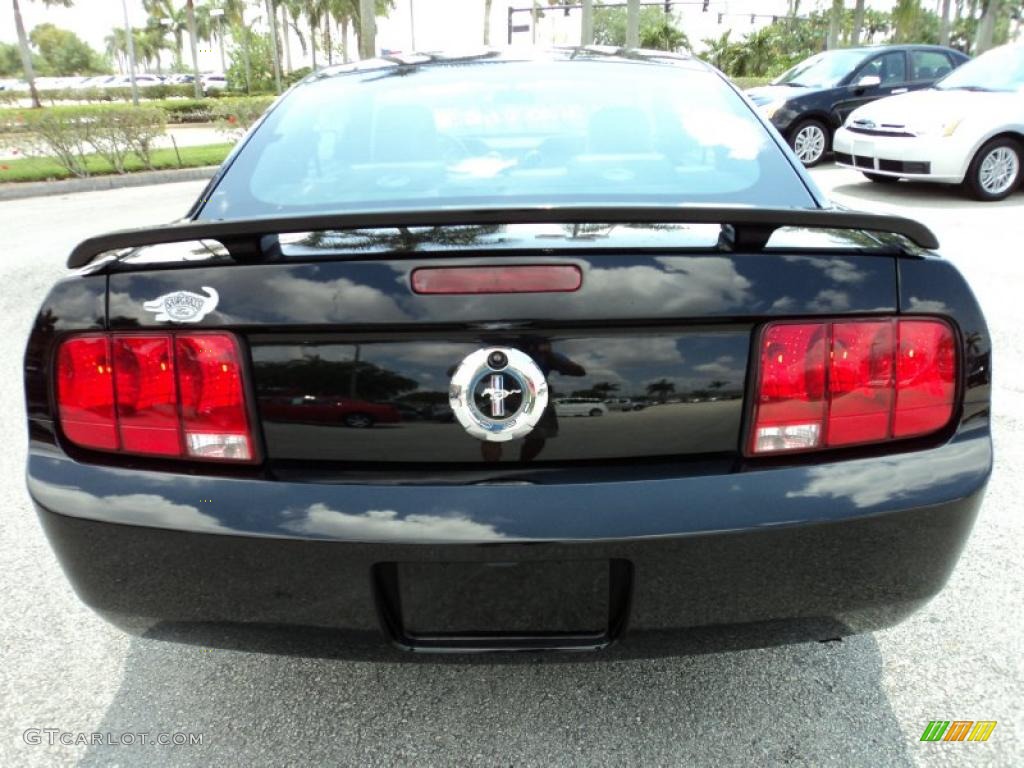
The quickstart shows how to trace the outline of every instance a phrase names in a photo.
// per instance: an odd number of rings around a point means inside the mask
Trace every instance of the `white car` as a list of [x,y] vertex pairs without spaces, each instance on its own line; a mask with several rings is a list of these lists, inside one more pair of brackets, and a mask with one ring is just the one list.
[[215,90],[225,90],[227,87],[227,81],[225,76],[221,74],[208,74],[201,77],[201,85],[204,92],[209,92]]
[[884,98],[853,111],[842,128],[838,129],[833,143],[836,163],[862,171],[872,182],[894,182],[901,179],[963,185],[974,198],[987,201],[1003,199],[1020,186],[1024,147],[1024,45],[1006,45],[992,50],[954,70],[931,89]]
[[592,398],[569,397],[554,400],[555,413],[559,416],[602,416],[608,414],[608,408],[602,401]]

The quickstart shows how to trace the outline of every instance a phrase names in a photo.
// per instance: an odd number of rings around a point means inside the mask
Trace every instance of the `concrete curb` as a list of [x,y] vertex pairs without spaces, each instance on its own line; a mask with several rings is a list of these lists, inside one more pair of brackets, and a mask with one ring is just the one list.
[[122,175],[116,174],[54,181],[14,183],[0,184],[0,200],[9,200],[41,196],[47,196],[159,184],[210,179],[220,166],[205,166],[194,168],[136,172]]

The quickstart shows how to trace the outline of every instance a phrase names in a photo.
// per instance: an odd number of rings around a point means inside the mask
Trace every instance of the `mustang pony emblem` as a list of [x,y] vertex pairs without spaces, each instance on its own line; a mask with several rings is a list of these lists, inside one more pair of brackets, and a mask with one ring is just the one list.
[[524,437],[531,432],[541,419],[548,402],[548,387],[543,372],[527,354],[516,348],[494,347],[476,350],[461,361],[452,375],[449,390],[449,403],[456,419],[471,436],[487,441],[502,442]]
[[187,291],[178,291],[166,294],[143,304],[143,308],[147,311],[157,313],[154,319],[158,322],[196,323],[216,308],[219,298],[218,292],[211,287],[203,286],[201,290],[208,295],[203,295]]
[[479,396],[483,398],[489,398],[492,403],[492,416],[498,416],[503,415],[501,405],[506,398],[514,394],[522,394],[522,389],[505,389],[502,378],[499,374],[498,376],[492,376],[492,382],[497,381],[490,386],[485,388],[479,392]]

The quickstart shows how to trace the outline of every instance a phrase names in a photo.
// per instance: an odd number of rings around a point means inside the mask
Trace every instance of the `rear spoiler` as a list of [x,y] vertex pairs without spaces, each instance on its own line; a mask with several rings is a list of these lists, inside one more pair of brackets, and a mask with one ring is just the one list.
[[207,221],[190,221],[158,227],[116,231],[84,240],[73,249],[67,261],[69,268],[86,267],[97,255],[116,250],[195,240],[217,240],[238,260],[258,259],[263,251],[262,238],[285,233],[406,227],[523,224],[566,224],[585,223],[608,224],[720,224],[723,228],[723,244],[735,249],[762,250],[775,230],[783,227],[854,230],[903,236],[921,248],[936,249],[939,242],[932,231],[922,224],[907,218],[835,209],[806,209],[703,206],[558,206],[462,209],[396,210]]

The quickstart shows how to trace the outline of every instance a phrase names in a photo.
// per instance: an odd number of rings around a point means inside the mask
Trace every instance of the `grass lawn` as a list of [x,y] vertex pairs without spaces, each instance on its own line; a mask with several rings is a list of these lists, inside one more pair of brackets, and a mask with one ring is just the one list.
[[[173,148],[159,149],[152,151],[152,161],[155,169],[172,169],[182,167],[196,167],[221,164],[234,145],[230,143],[178,148],[181,159],[181,165]],[[0,161],[0,183],[40,181],[69,178],[74,176],[54,160],[44,157],[27,157]],[[107,175],[115,173],[109,163],[99,155],[87,155],[86,165],[92,175]],[[125,159],[125,165],[127,172],[147,170],[138,158],[133,155]]]

